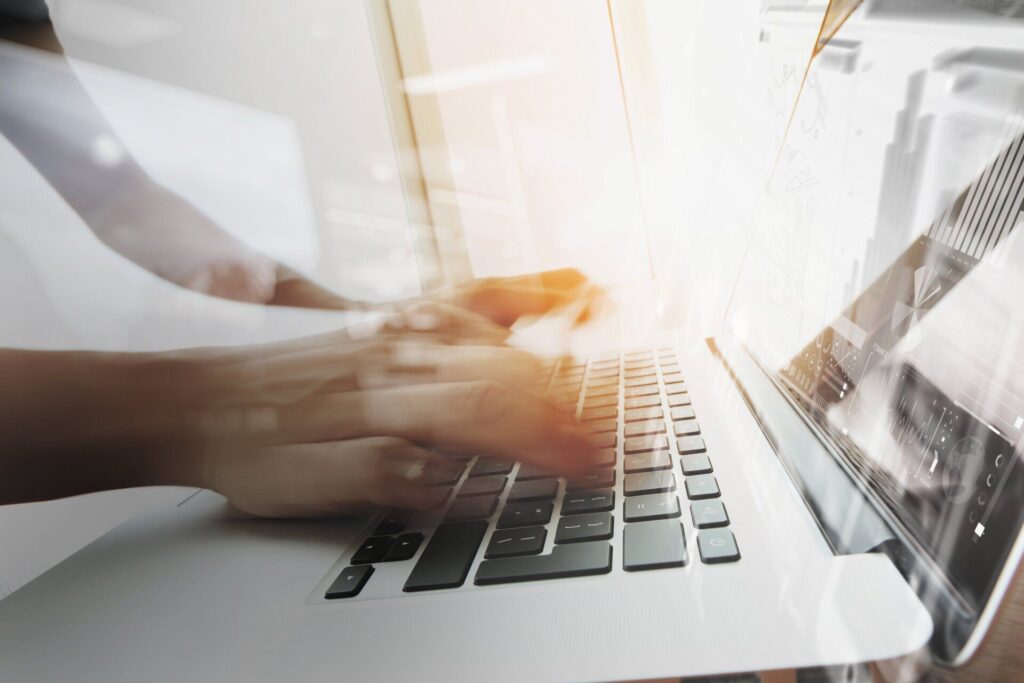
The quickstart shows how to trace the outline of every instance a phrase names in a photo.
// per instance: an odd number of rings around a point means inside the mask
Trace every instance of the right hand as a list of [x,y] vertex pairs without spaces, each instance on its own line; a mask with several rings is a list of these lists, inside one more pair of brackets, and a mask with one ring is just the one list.
[[484,454],[535,464],[569,477],[587,470],[595,450],[585,430],[569,415],[561,412],[531,391],[541,372],[539,361],[524,352],[508,348],[439,345],[429,339],[386,335],[359,341],[341,333],[204,357],[207,408],[190,426],[202,446],[201,481],[196,483],[224,494],[241,510],[264,516],[315,516],[347,513],[369,504],[429,508],[437,498],[418,478],[420,473],[447,460],[441,453]]

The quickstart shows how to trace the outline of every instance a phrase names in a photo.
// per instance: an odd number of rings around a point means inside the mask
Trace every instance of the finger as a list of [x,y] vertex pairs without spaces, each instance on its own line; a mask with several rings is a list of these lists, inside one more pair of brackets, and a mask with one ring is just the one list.
[[485,381],[419,385],[317,396],[279,411],[279,429],[268,437],[288,442],[323,441],[379,435],[394,436],[441,449],[464,453],[486,453],[540,465],[567,475],[577,474],[590,466],[597,453],[588,433],[568,415],[535,396],[494,382]]
[[426,509],[438,506],[438,492],[421,482],[424,470],[447,460],[438,455],[400,439],[388,438],[366,438],[347,441],[267,447],[230,457],[222,461],[213,488],[227,496],[236,507],[252,514],[270,517],[310,517],[360,513],[373,506],[384,505],[415,509]]
[[415,333],[421,335],[429,335],[444,343],[455,344],[482,344],[501,345],[506,341],[510,333],[507,329],[482,316],[459,307],[432,301],[420,301],[403,307],[388,318],[385,330],[398,333]]
[[250,349],[225,356],[211,370],[217,381],[212,385],[230,387],[230,391],[223,396],[204,394],[202,403],[212,410],[210,421],[215,426],[216,411],[253,410],[295,403],[315,394],[424,383],[454,382],[489,379],[532,389],[541,385],[544,374],[542,361],[524,351],[507,347],[441,345],[417,336],[392,336],[357,342],[347,341],[335,334]]
[[362,373],[359,377],[359,388],[376,388],[419,383],[442,383],[478,380],[490,380],[523,388],[534,388],[540,384],[545,375],[543,361],[523,350],[508,347],[464,346],[457,347],[420,344],[401,339],[392,344],[392,352],[387,364],[376,369],[374,373]]
[[574,304],[574,322],[580,322],[591,316],[591,304],[601,296],[601,290],[587,282],[585,278],[575,270],[566,269],[509,278],[495,278],[482,281],[469,289],[462,302],[466,307],[503,325],[511,325],[521,316],[543,314],[558,308]]

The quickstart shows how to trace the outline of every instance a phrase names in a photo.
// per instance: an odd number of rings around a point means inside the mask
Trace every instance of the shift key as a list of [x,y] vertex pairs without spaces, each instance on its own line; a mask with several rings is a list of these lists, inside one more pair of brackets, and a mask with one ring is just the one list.
[[586,542],[559,546],[555,546],[550,554],[544,555],[486,560],[480,564],[474,582],[479,585],[562,578],[608,573],[611,569],[612,561],[612,546],[606,542]]
[[403,590],[407,592],[459,587],[463,584],[467,576],[474,557],[488,527],[488,521],[469,521],[443,524],[438,527],[417,562],[405,584]]

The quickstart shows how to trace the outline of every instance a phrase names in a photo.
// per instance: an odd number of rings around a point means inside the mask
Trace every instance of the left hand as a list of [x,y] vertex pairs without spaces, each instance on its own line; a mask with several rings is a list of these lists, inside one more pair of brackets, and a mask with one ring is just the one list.
[[555,313],[562,309],[569,312],[573,317],[572,323],[583,323],[594,316],[603,296],[602,290],[588,281],[578,270],[567,268],[509,277],[485,278],[471,281],[456,288],[454,292],[439,299],[459,306],[491,320],[501,326],[508,327],[524,316]]

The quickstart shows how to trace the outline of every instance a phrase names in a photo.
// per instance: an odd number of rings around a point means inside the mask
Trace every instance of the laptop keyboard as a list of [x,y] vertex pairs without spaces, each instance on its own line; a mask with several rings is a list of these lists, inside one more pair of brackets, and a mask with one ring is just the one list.
[[[675,354],[670,348],[603,354],[584,361],[565,361],[552,365],[541,389],[559,407],[576,415],[594,434],[602,449],[594,469],[577,480],[566,481],[539,467],[485,456],[452,457],[449,463],[426,470],[423,475],[436,493],[441,520],[428,529],[414,523],[416,512],[390,508],[379,513],[370,536],[349,556],[347,564],[325,593],[326,600],[355,597],[372,578],[375,563],[409,563],[409,573],[402,590],[412,592],[457,588],[469,581],[478,586],[604,574],[611,572],[616,554],[621,554],[622,569],[633,572],[684,566],[691,561],[681,517],[687,512],[697,533],[697,553],[704,564],[739,561],[740,554],[709,455]],[[616,538],[615,515],[621,515],[620,538]],[[482,557],[471,580],[469,572],[480,553]]]

